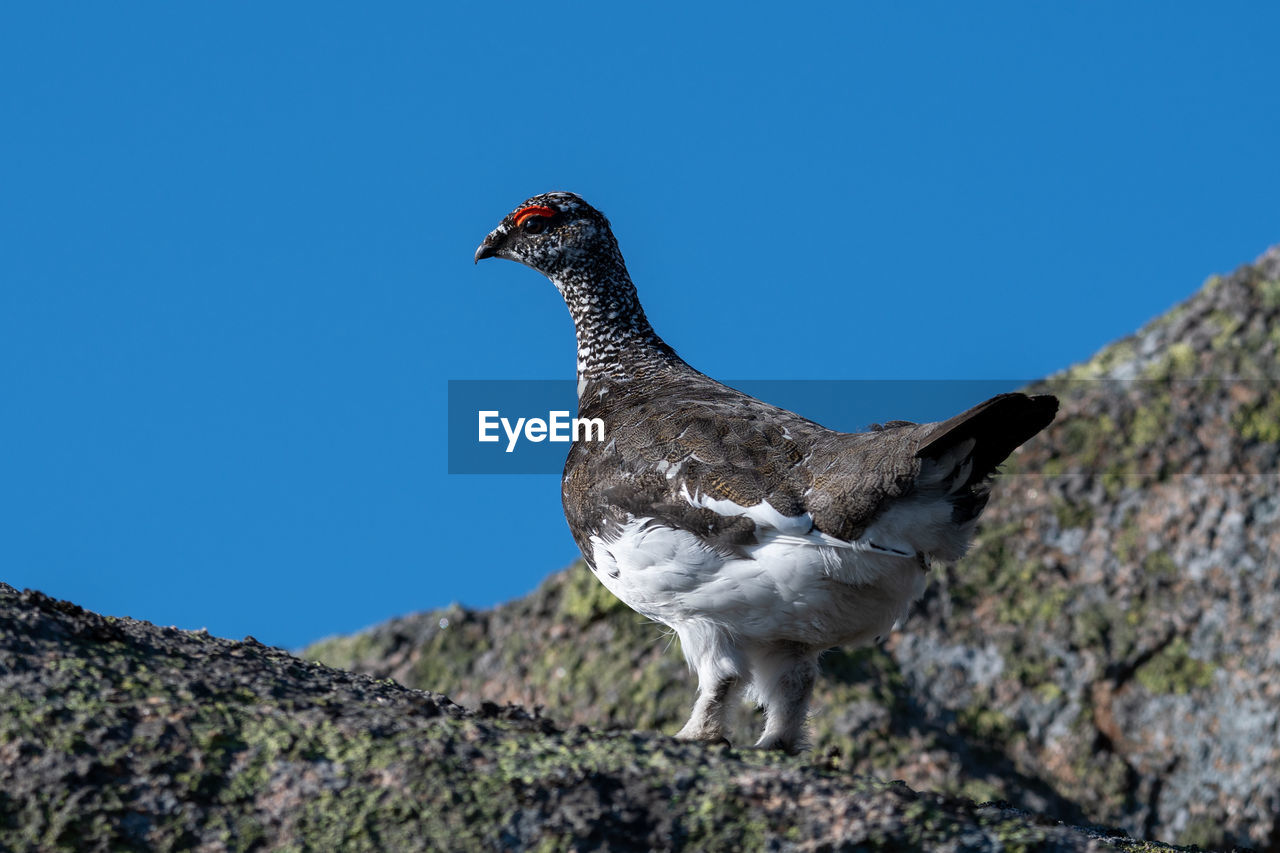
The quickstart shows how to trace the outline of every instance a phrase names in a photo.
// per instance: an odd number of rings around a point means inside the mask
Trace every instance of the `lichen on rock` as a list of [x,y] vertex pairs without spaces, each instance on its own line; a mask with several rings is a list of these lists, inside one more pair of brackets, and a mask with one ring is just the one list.
[[679,743],[660,734],[565,727],[515,706],[484,703],[470,711],[442,696],[308,662],[251,640],[236,642],[126,619],[108,619],[41,594],[0,585],[0,850],[351,850],[956,849],[1151,849],[1155,846],[1091,828],[1075,829],[994,804],[983,805],[850,774],[833,761],[819,764],[769,753]]

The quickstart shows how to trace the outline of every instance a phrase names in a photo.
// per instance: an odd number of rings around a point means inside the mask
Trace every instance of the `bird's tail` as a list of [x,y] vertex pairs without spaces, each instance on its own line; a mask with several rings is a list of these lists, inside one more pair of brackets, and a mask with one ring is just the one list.
[[975,518],[985,505],[988,497],[987,482],[998,467],[1014,450],[1052,422],[1058,410],[1058,399],[1050,395],[1029,396],[1021,393],[1010,393],[994,397],[936,425],[925,438],[915,455],[929,463],[922,472],[922,477],[939,486],[952,498],[954,510],[953,520],[961,523]]

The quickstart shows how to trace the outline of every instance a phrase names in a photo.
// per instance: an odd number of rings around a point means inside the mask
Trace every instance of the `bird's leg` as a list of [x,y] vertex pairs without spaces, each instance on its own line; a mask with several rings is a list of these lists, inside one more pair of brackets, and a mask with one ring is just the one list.
[[727,704],[737,680],[734,676],[719,676],[709,680],[699,677],[699,694],[690,718],[683,728],[674,737],[679,740],[698,741],[727,742],[724,733],[724,721]]
[[806,715],[817,672],[817,653],[804,647],[788,644],[767,648],[752,658],[753,690],[765,712],[766,722],[764,732],[755,747],[763,749],[777,749],[796,754],[803,745]]
[[691,666],[697,672],[699,693],[690,719],[675,737],[680,740],[717,741],[725,742],[725,714],[729,699],[738,683],[744,668],[740,650],[717,626],[696,622],[688,622],[676,627],[682,650]]

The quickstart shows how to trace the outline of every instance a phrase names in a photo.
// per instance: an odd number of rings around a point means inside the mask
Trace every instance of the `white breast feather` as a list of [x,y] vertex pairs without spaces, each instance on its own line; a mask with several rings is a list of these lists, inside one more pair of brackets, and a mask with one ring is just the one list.
[[[785,516],[766,502],[750,507],[693,493],[684,485],[680,493],[689,503],[726,516],[745,516],[755,522],[758,543],[745,547],[745,556],[721,554],[692,532],[655,523],[653,519],[631,517],[613,537],[590,539],[598,577],[617,597],[642,614],[673,627],[698,621],[712,621],[742,638],[762,641],[789,640],[817,645],[866,642],[887,632],[924,588],[924,577],[914,552],[892,553],[868,535],[855,542],[845,542],[814,529],[811,515]],[[891,542],[896,524],[878,530]]]

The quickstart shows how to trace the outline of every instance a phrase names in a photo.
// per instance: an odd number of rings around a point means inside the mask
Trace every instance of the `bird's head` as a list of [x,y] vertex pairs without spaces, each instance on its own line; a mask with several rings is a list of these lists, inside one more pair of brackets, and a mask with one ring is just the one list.
[[568,192],[552,192],[531,197],[518,206],[484,240],[475,253],[475,261],[495,257],[517,261],[557,281],[567,271],[577,270],[587,272],[603,264],[611,264],[622,261],[609,224],[605,216],[578,196]]

